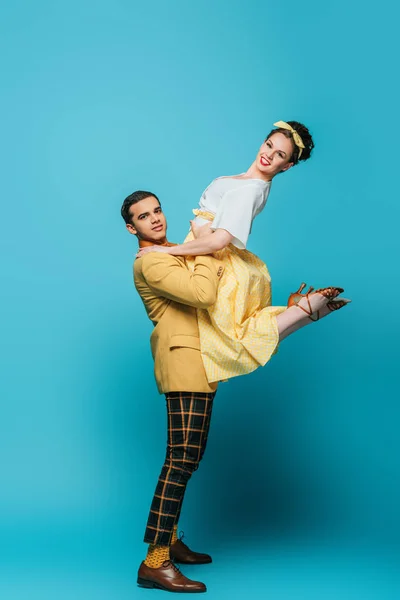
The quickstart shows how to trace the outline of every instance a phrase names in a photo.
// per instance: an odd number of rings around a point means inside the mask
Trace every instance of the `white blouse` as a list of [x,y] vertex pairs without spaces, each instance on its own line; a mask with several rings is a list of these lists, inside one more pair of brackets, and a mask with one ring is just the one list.
[[[241,249],[245,249],[254,218],[261,212],[266,203],[270,189],[271,183],[258,179],[227,177],[221,177],[213,181],[202,194],[200,201],[200,210],[213,213],[215,217],[212,223],[212,229],[222,228],[228,231],[233,237],[232,244]],[[198,216],[194,220],[199,226],[209,222],[203,218]]]

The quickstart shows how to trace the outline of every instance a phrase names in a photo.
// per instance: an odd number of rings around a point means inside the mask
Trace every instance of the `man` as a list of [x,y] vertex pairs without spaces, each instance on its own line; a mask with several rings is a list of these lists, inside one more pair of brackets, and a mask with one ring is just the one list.
[[[147,556],[140,566],[138,574],[138,582],[141,586],[177,592],[205,592],[205,584],[185,578],[174,563],[199,564],[212,562],[209,555],[192,552],[177,536],[177,526],[187,482],[198,467],[206,446],[213,401],[218,384],[208,384],[201,357],[196,308],[208,308],[215,302],[219,280],[223,272],[222,264],[211,256],[200,256],[195,258],[193,271],[189,270],[183,258],[159,253],[150,253],[134,262],[134,281],[149,316],[155,326],[150,339],[156,380],[159,392],[166,395],[168,418],[168,437],[167,452],[152,502],[144,539],[149,545]],[[166,238],[167,224],[158,198],[150,192],[136,191],[125,199],[121,209],[128,231],[138,238],[140,247],[157,244],[170,245]],[[199,237],[209,234],[210,230],[208,225],[197,230],[193,229],[194,234]]]

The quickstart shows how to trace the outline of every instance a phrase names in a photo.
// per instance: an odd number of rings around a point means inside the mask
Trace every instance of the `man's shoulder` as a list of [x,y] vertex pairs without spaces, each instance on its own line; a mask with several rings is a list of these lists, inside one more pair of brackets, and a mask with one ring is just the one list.
[[134,274],[136,274],[142,272],[142,266],[143,258],[136,258],[134,261],[133,266],[133,270]]
[[135,284],[136,284],[138,280],[143,278],[143,274],[142,263],[143,259],[141,258],[136,258],[133,264],[133,270],[134,280]]
[[150,252],[135,260],[134,267],[134,273],[144,273],[150,269],[156,268],[158,267],[163,268],[169,266],[181,265],[185,267],[187,266],[185,261],[183,257],[175,256],[167,253],[159,252]]

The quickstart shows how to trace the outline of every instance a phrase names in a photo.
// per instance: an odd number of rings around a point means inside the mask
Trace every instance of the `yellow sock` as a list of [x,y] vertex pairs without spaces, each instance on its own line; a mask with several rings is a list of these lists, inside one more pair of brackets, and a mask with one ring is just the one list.
[[152,568],[158,568],[162,565],[165,560],[170,560],[169,546],[154,545],[150,544],[148,550],[146,558],[143,563]]
[[177,534],[178,528],[178,524],[174,525],[173,530],[171,541],[171,545],[177,541],[178,539]]

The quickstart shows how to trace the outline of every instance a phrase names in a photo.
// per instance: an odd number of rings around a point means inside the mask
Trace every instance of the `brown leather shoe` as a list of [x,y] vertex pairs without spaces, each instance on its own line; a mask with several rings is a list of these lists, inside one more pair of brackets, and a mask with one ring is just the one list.
[[181,539],[180,538],[170,546],[170,558],[175,562],[183,564],[207,564],[212,562],[211,556],[207,554],[199,553],[192,551]]
[[143,561],[139,567],[137,583],[141,586],[147,588],[157,588],[165,591],[187,593],[197,593],[206,592],[206,587],[203,583],[191,580],[184,576],[176,565],[172,561],[167,560],[158,568],[152,568],[146,565]]

